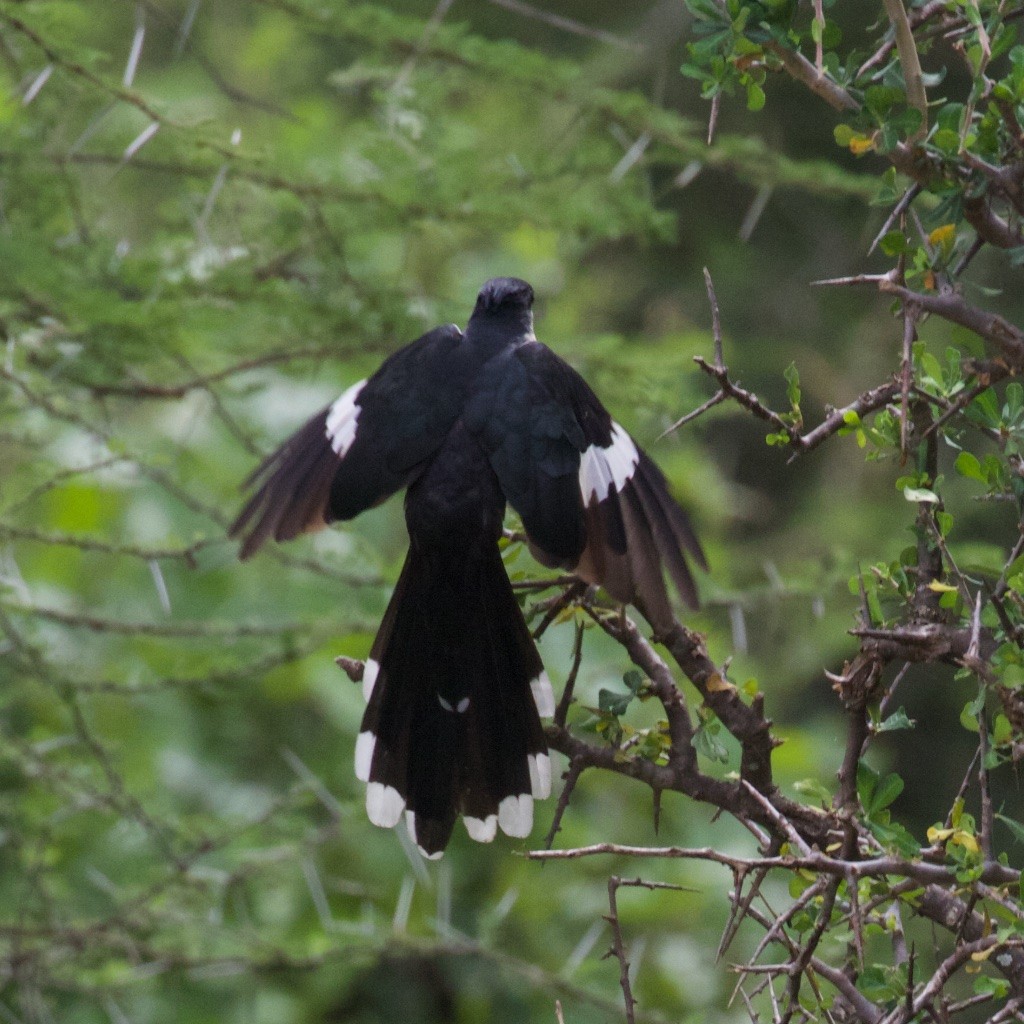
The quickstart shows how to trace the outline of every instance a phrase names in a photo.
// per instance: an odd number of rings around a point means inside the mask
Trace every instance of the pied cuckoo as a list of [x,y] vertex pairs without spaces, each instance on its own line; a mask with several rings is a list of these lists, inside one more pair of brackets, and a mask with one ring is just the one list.
[[367,784],[366,807],[372,823],[391,828],[405,815],[411,837],[427,857],[441,856],[459,814],[471,838],[489,843],[499,828],[509,836],[527,837],[533,825],[533,799],[550,795],[551,769],[541,719],[554,713],[552,689],[499,555],[506,502],[520,515],[532,554],[546,567],[559,567],[605,589],[616,601],[635,604],[657,630],[673,622],[663,567],[688,605],[696,607],[697,593],[684,553],[706,569],[700,544],[655,463],[613,419],[581,376],[534,337],[531,285],[513,277],[486,281],[464,332],[453,324],[436,328],[390,356],[372,376],[355,384],[309,420],[260,465],[246,483],[254,490],[229,532],[243,538],[239,556],[246,559],[271,537],[279,542],[356,515],[404,488],[410,550],[363,671],[363,690],[367,704],[355,750],[355,775]]

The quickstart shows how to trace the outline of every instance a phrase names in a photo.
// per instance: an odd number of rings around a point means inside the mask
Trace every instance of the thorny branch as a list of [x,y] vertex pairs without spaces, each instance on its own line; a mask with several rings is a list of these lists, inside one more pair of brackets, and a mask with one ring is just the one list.
[[[1024,333],[1003,318],[968,303],[948,278],[936,293],[913,291],[904,284],[900,269],[832,283],[869,283],[898,300],[905,325],[896,347],[899,371],[806,429],[800,415],[780,415],[732,377],[723,357],[719,307],[708,277],[715,349],[713,362],[697,356],[696,363],[718,385],[715,394],[669,430],[729,401],[769,426],[797,457],[885,412],[898,426],[894,446],[908,464],[913,459],[925,487],[916,495],[916,565],[909,567],[904,614],[878,622],[865,598],[860,625],[849,631],[860,647],[840,673],[828,673],[848,718],[846,748],[831,808],[789,801],[773,783],[772,752],[776,744],[760,693],[748,703],[709,656],[702,638],[678,622],[649,642],[626,614],[610,615],[583,599],[578,606],[622,647],[664,709],[667,750],[653,761],[583,740],[561,721],[549,729],[549,742],[571,758],[570,785],[586,767],[615,771],[647,784],[657,795],[674,790],[730,814],[759,836],[758,853],[742,857],[711,848],[633,847],[615,843],[529,853],[536,860],[567,860],[598,855],[621,858],[699,860],[720,864],[733,874],[732,913],[722,943],[726,949],[745,920],[765,932],[749,961],[736,965],[740,991],[750,1011],[758,994],[769,997],[773,1021],[786,1024],[796,1017],[860,1020],[866,1024],[904,1024],[913,1019],[947,1020],[951,1010],[977,1004],[951,995],[964,966],[985,963],[1005,977],[1009,999],[990,1019],[1008,1019],[1024,999],[1024,927],[994,933],[992,914],[1024,921],[1017,899],[1021,875],[995,855],[990,773],[1012,746],[1004,735],[998,756],[985,707],[978,712],[979,750],[937,841],[914,849],[880,827],[860,782],[862,767],[897,684],[911,665],[949,665],[975,674],[984,691],[997,676],[992,660],[1007,637],[1019,646],[1022,630],[1015,624],[1024,604],[1014,595],[1012,620],[1005,600],[1010,570],[1024,549],[1024,532],[1010,546],[999,578],[990,588],[960,571],[939,520],[943,502],[928,489],[939,479],[939,433],[968,428],[989,444],[1005,447],[1006,431],[978,418],[968,421],[968,410],[994,385],[1024,369]],[[919,322],[928,315],[971,328],[991,347],[994,359],[963,361],[960,390],[947,397],[922,385],[914,354]],[[739,771],[734,779],[710,776],[697,755],[694,712],[677,679],[679,673],[741,747]],[[904,991],[888,1001],[857,984],[873,955],[866,935],[871,923],[892,936],[891,957]],[[772,910],[761,893],[762,880],[773,873],[814,880],[782,915]],[[938,968],[924,971],[906,932],[926,920],[947,937],[935,940]],[[840,970],[818,951],[839,920],[850,924],[849,955]],[[635,1004],[620,936],[616,931],[612,947],[620,964],[627,1020],[632,1020]],[[1017,736],[1024,727],[1024,708],[1004,685],[996,691]],[[977,827],[962,815],[963,800],[973,789],[982,807]],[[940,598],[951,591],[965,604],[960,618]],[[949,838],[973,852],[967,861],[950,856]],[[782,947],[783,963],[759,962],[769,949]],[[990,605],[1001,627],[982,614]],[[798,928],[794,922],[801,913],[810,920]],[[609,888],[614,916],[614,876]],[[1013,756],[1024,746],[1014,739]],[[760,978],[751,993],[744,985]]]

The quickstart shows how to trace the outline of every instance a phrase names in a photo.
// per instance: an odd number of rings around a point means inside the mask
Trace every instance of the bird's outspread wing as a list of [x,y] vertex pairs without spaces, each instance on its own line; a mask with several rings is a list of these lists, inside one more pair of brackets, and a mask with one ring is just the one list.
[[434,329],[388,358],[372,376],[349,387],[338,399],[312,417],[259,466],[245,484],[255,490],[230,529],[231,536],[244,536],[240,557],[249,557],[269,538],[287,540],[336,520],[348,520],[406,486],[443,442],[465,403],[469,372],[461,352],[462,333],[454,324]]
[[698,604],[696,590],[684,552],[703,568],[706,560],[684,512],[670,495],[665,478],[650,458],[611,416],[579,374],[541,343],[533,341],[509,349],[490,361],[478,377],[464,418],[486,451],[508,501],[520,515],[534,553],[544,564],[571,569],[587,581],[602,584],[616,600],[638,604],[656,626],[672,621],[661,569],[666,567],[683,599],[691,606]]

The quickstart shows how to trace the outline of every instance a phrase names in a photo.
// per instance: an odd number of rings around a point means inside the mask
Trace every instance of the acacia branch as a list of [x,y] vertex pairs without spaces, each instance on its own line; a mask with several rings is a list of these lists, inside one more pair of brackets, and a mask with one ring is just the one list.
[[[595,856],[610,856],[655,859],[695,860],[712,862],[744,873],[756,870],[775,869],[787,871],[806,871],[842,879],[881,878],[889,876],[911,879],[922,884],[936,886],[958,884],[958,868],[891,855],[859,859],[847,859],[813,851],[806,854],[747,857],[732,855],[710,847],[650,847],[613,843],[599,843],[581,847],[550,850],[531,850],[525,855],[531,860],[572,860]],[[991,885],[1019,884],[1022,872],[993,861],[985,867],[978,881]]]
[[916,292],[886,277],[878,281],[879,291],[899,297],[904,302],[915,304],[924,311],[968,328],[1002,350],[1014,367],[1024,368],[1024,332],[998,314],[972,306],[965,301],[962,295],[951,288],[946,288],[937,293]]
[[905,9],[901,0],[884,0],[887,15],[894,29],[896,45],[907,91],[907,103],[921,114],[921,125],[908,141],[913,142],[927,135],[928,110],[922,70],[911,26]]
[[786,72],[797,81],[801,83],[837,110],[858,110],[860,105],[845,89],[817,69],[814,64],[797,51],[788,48],[774,40],[770,40],[764,44],[764,49],[779,59]]

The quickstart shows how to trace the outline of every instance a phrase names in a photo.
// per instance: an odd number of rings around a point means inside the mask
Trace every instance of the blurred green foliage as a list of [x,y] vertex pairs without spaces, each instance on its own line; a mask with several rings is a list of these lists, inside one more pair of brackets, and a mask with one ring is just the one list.
[[[362,701],[332,657],[366,655],[405,547],[399,503],[240,566],[224,533],[255,460],[309,413],[431,324],[465,320],[479,285],[495,273],[523,276],[539,291],[538,333],[588,377],[618,417],[654,453],[705,536],[714,573],[701,583],[707,607],[691,619],[738,681],[762,686],[786,745],[776,753],[780,783],[828,793],[839,759],[839,719],[820,668],[842,662],[859,601],[846,587],[860,560],[896,559],[909,542],[896,465],[868,466],[854,435],[791,466],[755,423],[725,408],[655,445],[660,433],[709,394],[690,357],[711,350],[701,265],[712,268],[725,321],[728,358],[748,385],[808,420],[854,396],[899,349],[899,329],[876,298],[808,290],[809,280],[855,269],[881,216],[868,208],[879,181],[834,144],[833,126],[791,85],[754,126],[743,109],[723,108],[711,147],[696,84],[678,75],[687,17],[672,4],[632,10],[598,0],[565,2],[565,14],[640,45],[605,44],[487,5],[457,5],[437,24],[427,3],[329,5],[301,0],[131,3],[0,2],[0,325],[6,345],[0,396],[0,886],[0,1015],[23,1021],[189,1021],[552,1020],[557,997],[571,1022],[619,1019],[621,1004],[602,917],[609,863],[529,864],[507,840],[484,848],[458,836],[441,864],[424,866],[400,835],[369,826],[350,764]],[[709,866],[662,864],[649,873],[692,887],[684,893],[621,893],[643,1019],[727,1019],[728,975],[713,966],[728,877]],[[583,777],[558,842],[656,840],[648,795],[624,779]],[[958,691],[926,744],[888,748],[908,783],[900,805],[923,834],[960,781],[919,751],[970,743],[955,717],[967,694]],[[620,649],[588,631],[579,696],[641,731],[649,727]],[[731,847],[742,830],[679,798],[665,799],[657,842]],[[542,653],[556,683],[569,671],[573,627],[564,623],[545,637]],[[1000,512],[968,517],[958,541],[998,544]],[[710,721],[700,735],[709,766],[736,753]],[[962,477],[994,487],[985,464],[963,461]],[[526,553],[510,549],[511,573],[535,573]],[[944,703],[931,687],[918,701],[935,717]],[[762,104],[754,81],[741,82],[751,110]],[[552,806],[540,809],[533,846],[549,824]]]

